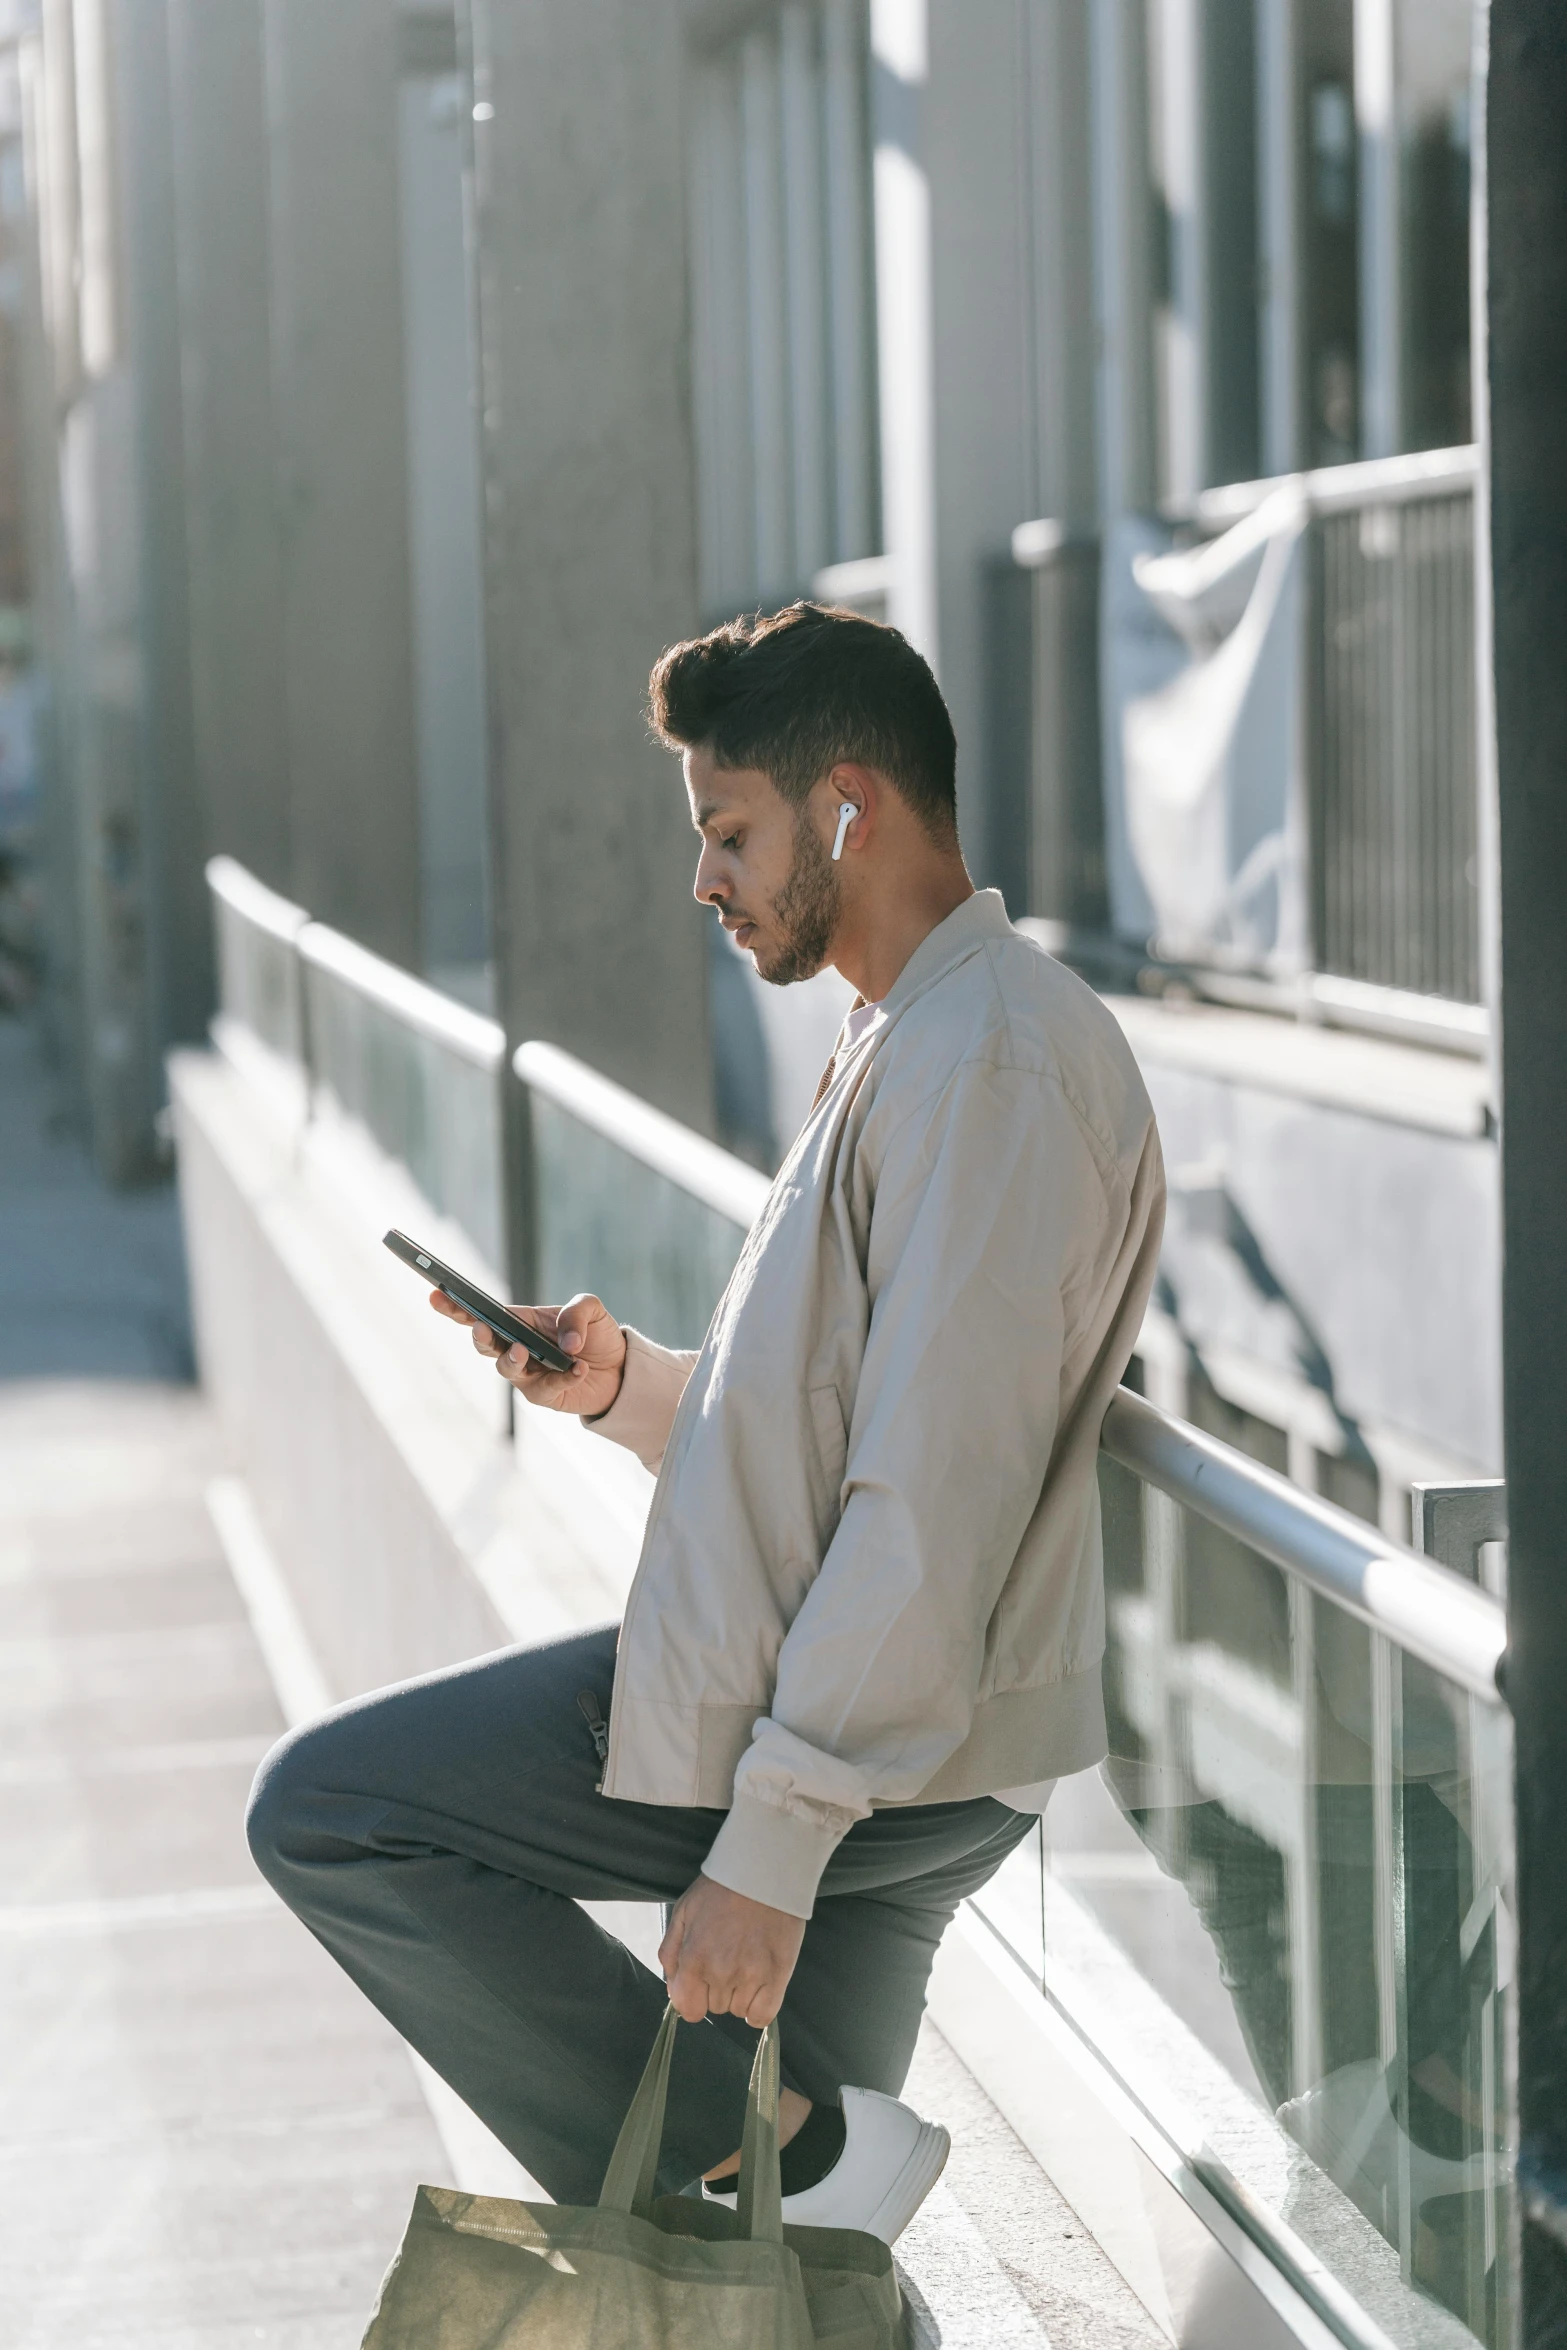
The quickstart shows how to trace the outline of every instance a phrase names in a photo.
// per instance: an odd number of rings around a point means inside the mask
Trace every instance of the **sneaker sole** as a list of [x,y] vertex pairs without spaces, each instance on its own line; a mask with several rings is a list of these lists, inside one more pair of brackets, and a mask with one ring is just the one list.
[[898,2240],[940,2178],[949,2158],[951,2143],[949,2132],[940,2124],[924,2123],[914,2150],[890,2186],[877,2209],[864,2223],[864,2231],[890,2246]]

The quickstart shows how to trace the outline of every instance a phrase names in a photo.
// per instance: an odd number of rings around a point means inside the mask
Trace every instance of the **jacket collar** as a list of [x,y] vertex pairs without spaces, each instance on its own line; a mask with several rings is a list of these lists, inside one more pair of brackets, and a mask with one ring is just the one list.
[[932,930],[913,953],[883,1000],[889,1016],[908,1002],[912,996],[988,942],[1014,935],[1001,892],[989,888],[976,891]]

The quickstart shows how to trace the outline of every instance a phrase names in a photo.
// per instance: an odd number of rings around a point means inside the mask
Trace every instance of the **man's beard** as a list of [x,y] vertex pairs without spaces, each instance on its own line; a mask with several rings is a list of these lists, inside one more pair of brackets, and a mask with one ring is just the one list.
[[784,986],[813,976],[825,963],[841,910],[839,879],[817,833],[802,810],[794,822],[794,864],[772,907],[773,920],[782,938],[774,958],[767,964],[756,958],[758,976],[772,985]]

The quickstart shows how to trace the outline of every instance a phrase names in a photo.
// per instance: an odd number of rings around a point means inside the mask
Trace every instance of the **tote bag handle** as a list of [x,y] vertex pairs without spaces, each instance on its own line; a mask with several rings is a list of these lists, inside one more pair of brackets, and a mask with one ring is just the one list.
[[[599,2206],[651,2218],[675,2033],[679,2019],[672,2005],[667,2009],[613,2151],[599,2198]],[[753,2241],[782,2241],[778,2132],[780,2069],[776,2022],[762,2032],[753,2065],[743,2135],[737,2211],[742,2232]]]

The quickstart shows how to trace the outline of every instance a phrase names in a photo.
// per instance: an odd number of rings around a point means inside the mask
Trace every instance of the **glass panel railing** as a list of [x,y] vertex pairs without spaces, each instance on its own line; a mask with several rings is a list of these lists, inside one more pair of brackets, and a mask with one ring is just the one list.
[[[978,1904],[1015,1946],[1043,1949],[1044,1988],[1247,2231],[1262,2236],[1342,2337],[1415,2349],[1509,2341],[1511,1860],[1509,1716],[1486,1681],[1486,1658],[1461,1679],[1405,1649],[1350,1608],[1112,1457],[1100,1463],[1106,1542],[1111,1763],[1058,1788],[1042,1836]],[[1403,1554],[1416,1578],[1437,1572]]]
[[499,1026],[319,925],[310,924],[300,936],[313,1101],[318,1116],[343,1121],[407,1174],[433,1210],[473,1244],[481,1270],[498,1279],[507,1257],[503,1153],[504,1038]]
[[565,1053],[532,1042],[519,1048],[513,1066],[529,1093],[534,1159],[535,1247],[540,1295],[557,1301],[587,1289],[601,1295],[613,1313],[663,1343],[697,1348],[769,1187],[766,1178]]
[[214,919],[218,985],[217,1028],[252,1063],[270,1063],[273,1078],[295,1088],[302,1106],[305,1051],[303,1001],[296,942],[308,919],[303,911],[264,886],[231,858],[217,857],[206,868]]

